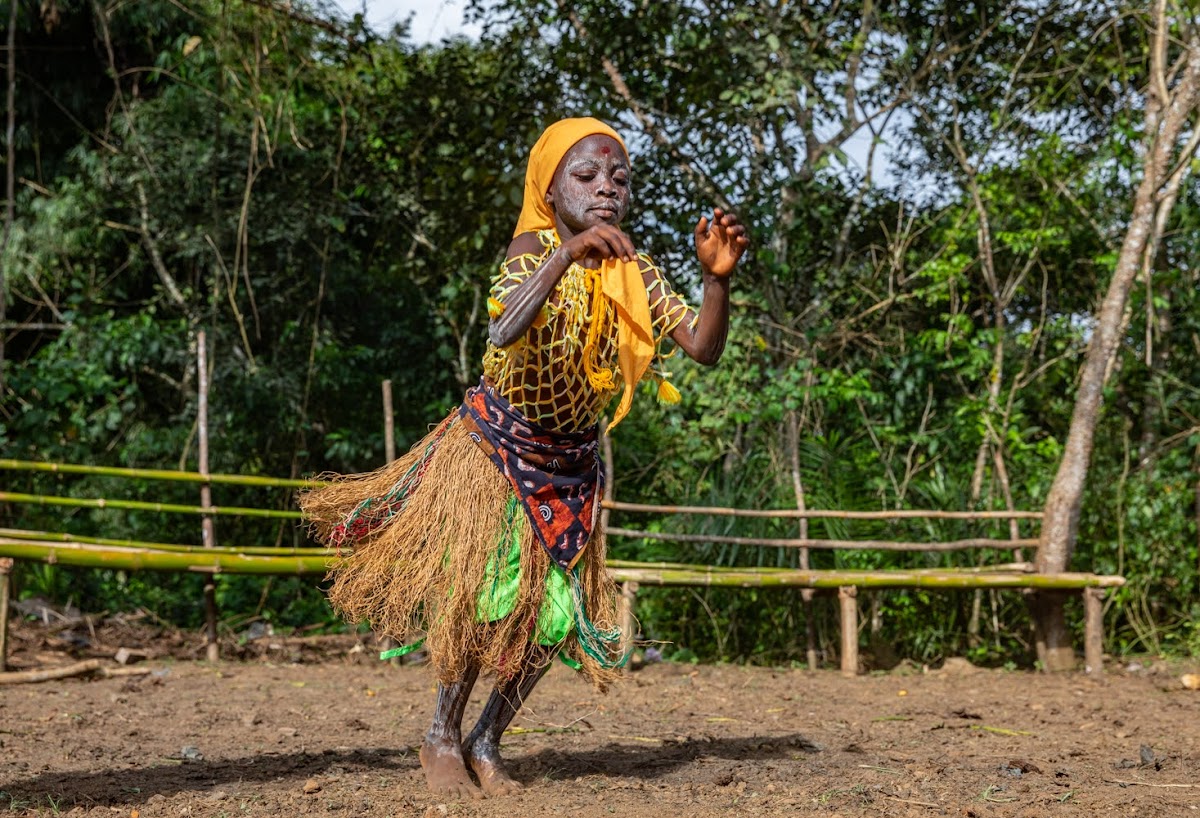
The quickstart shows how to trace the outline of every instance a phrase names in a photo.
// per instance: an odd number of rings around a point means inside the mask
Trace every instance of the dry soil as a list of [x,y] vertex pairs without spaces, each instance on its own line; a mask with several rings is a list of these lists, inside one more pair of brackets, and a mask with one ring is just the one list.
[[[64,631],[26,622],[15,627],[14,669],[63,665],[91,656],[109,661],[119,647],[143,649],[145,676],[109,678],[82,677],[0,687],[0,814],[148,818],[160,816],[480,816],[700,816],[753,815],[895,816],[1200,816],[1200,691],[1184,689],[1179,677],[1194,668],[1153,662],[1112,664],[1102,678],[977,669],[964,664],[845,678],[835,671],[653,664],[632,672],[606,696],[596,693],[562,665],[551,670],[507,735],[502,749],[524,791],[514,796],[471,802],[448,801],[426,793],[416,751],[431,716],[435,685],[429,669],[418,664],[394,667],[372,659],[373,647],[353,637],[265,638],[226,644],[230,660],[203,662],[195,635],[112,622]],[[476,712],[488,688],[480,686],[471,705]]]

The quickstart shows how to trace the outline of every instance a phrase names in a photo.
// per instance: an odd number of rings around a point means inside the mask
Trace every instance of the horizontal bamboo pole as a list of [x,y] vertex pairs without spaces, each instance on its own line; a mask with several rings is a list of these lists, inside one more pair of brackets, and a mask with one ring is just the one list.
[[[768,573],[785,573],[798,570],[771,565],[709,565],[702,563],[639,563],[635,560],[607,560],[605,564],[610,570],[623,569],[669,569],[679,571],[711,571],[717,573],[733,573],[748,571]],[[995,565],[967,565],[950,569],[898,569],[910,573],[944,573],[951,571],[970,575],[974,573],[1019,572],[1030,573],[1034,571],[1034,563],[1002,563]],[[889,571],[894,569],[876,569],[880,571]]]
[[327,484],[323,481],[228,474],[217,474],[203,475],[196,472],[83,465],[9,459],[0,459],[0,469],[57,473],[86,474],[144,479],[253,486],[313,488]]
[[324,575],[337,558],[329,555],[311,556],[290,555],[284,556],[249,555],[227,548],[205,548],[184,552],[113,546],[104,546],[75,542],[42,542],[0,537],[0,555],[61,565],[118,570],[142,570],[269,575]]
[[0,501],[58,506],[110,509],[141,510],[169,513],[203,514],[284,519],[301,519],[302,515],[300,511],[264,509],[242,507],[194,506],[140,501],[62,497],[53,495],[35,495],[0,491]]
[[918,519],[985,520],[1000,519],[1042,519],[1042,512],[1030,511],[954,511],[902,509],[898,510],[864,511],[777,509],[746,509],[734,508],[643,504],[606,500],[602,500],[602,507],[611,511],[622,511],[667,514],[692,514],[741,517],[789,519],[844,519],[867,520]]
[[[193,551],[206,551],[205,546],[180,544],[172,544],[142,541],[82,536],[66,533],[0,528],[0,537],[6,537],[25,540],[67,542],[74,542],[86,544],[138,548],[186,553]],[[271,556],[295,555],[300,556],[332,556],[337,555],[335,551],[323,548],[309,548],[258,546],[237,546],[227,549],[232,553]],[[343,548],[341,552],[342,557],[348,555],[350,549]]]
[[679,542],[692,542],[775,547],[804,547],[815,549],[944,552],[972,548],[1018,549],[1023,547],[1038,548],[1038,539],[1007,539],[977,538],[938,542],[901,542],[870,540],[840,540],[797,538],[763,538],[720,535],[655,532],[615,527],[609,527],[606,532],[608,536],[617,536]]
[[980,573],[890,570],[871,571],[805,570],[770,572],[750,570],[713,571],[637,568],[615,568],[611,572],[616,582],[635,581],[646,585],[734,587],[802,587],[823,589],[850,586],[868,588],[974,589],[978,588],[1066,590],[1093,587],[1119,587],[1125,583],[1124,577],[1077,573],[1046,574],[1007,572]]
[[[1010,588],[1075,589],[1087,587],[1118,587],[1126,582],[1122,577],[1077,573],[1044,574],[994,571],[964,571],[929,569],[872,571],[686,568],[615,561],[609,566],[616,582],[632,581],[654,585],[679,585],[729,587],[791,587],[834,588],[849,586],[869,588]],[[183,571],[269,575],[324,575],[338,558],[330,554],[273,556],[250,555],[231,548],[198,548],[185,552],[67,542],[46,542],[0,537],[0,556],[82,567],[135,570]]]
[[[344,549],[340,554],[332,550],[317,548],[228,547],[206,548],[202,546],[154,543],[126,540],[79,537],[67,534],[0,528],[0,555],[8,552],[3,542],[10,540],[41,542],[47,555],[53,555],[53,550],[48,547],[56,543],[72,543],[78,545],[110,546],[136,552],[155,552],[160,551],[179,554],[272,556],[285,557],[293,556],[329,560],[348,557],[352,553]],[[610,570],[636,569],[705,572],[716,575],[755,572],[770,574],[785,574],[796,569],[769,566],[761,567],[715,566],[704,564],[689,564],[666,562],[645,562],[622,560],[608,560],[606,564]],[[1033,571],[1033,563],[1010,563],[996,566],[972,566],[954,569],[907,569],[906,573],[916,574],[931,573],[944,573],[949,570],[966,574]]]

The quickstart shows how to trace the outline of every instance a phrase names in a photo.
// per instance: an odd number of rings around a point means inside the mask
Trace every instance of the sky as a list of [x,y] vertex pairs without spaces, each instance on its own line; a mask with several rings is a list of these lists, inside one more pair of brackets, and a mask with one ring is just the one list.
[[479,26],[464,24],[463,17],[468,0],[335,0],[336,5],[348,14],[360,13],[365,7],[367,23],[380,32],[384,32],[411,15],[412,19],[411,31],[412,39],[418,43],[437,42],[451,35],[464,34],[470,37],[478,36],[480,32]]

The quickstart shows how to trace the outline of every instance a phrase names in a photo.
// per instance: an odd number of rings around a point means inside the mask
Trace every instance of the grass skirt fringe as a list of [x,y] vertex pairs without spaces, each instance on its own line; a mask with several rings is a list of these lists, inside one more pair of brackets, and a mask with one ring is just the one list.
[[[337,561],[330,571],[330,602],[350,622],[369,622],[378,634],[405,641],[424,631],[427,650],[440,681],[447,683],[461,679],[470,664],[507,678],[534,656],[532,636],[552,562],[526,521],[521,527],[520,586],[515,609],[503,619],[485,624],[478,621],[477,604],[489,560],[500,546],[511,485],[463,429],[454,412],[439,440],[440,428],[415,445],[409,453],[373,473],[335,477],[330,485],[301,494],[300,504],[317,538],[329,545],[331,532],[358,510],[364,500],[395,496],[395,487],[419,469],[431,442],[437,442],[418,484],[406,495],[402,509],[350,544],[354,553]],[[602,630],[617,627],[616,588],[605,566],[605,542],[597,529],[578,563],[586,616]],[[579,650],[573,631],[563,646],[593,684],[602,690],[619,675],[619,669],[607,668]]]

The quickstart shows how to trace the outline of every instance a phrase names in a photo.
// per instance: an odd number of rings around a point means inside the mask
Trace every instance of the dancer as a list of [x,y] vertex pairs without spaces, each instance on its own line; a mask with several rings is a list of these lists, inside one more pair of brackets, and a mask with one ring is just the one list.
[[[680,396],[667,379],[660,346],[668,336],[687,356],[714,365],[722,353],[728,328],[729,277],[748,245],[746,230],[733,214],[718,210],[697,222],[694,239],[704,282],[701,309],[691,310],[619,227],[629,210],[631,182],[628,154],[618,133],[597,119],[581,118],[558,121],[544,132],[530,154],[522,212],[488,302],[489,338],[481,379],[459,406],[406,455],[371,474],[347,476],[300,497],[318,538],[334,548],[353,547],[353,553],[332,568],[331,604],[351,621],[369,621],[377,633],[400,638],[418,628],[440,683],[434,717],[419,754],[429,788],[441,796],[475,798],[511,793],[521,788],[505,769],[498,751],[501,735],[558,653],[603,690],[622,666],[615,588],[605,568],[605,545],[595,525],[603,486],[597,443],[599,417],[621,389],[609,428],[619,425],[631,407],[635,386],[647,376],[657,381],[660,399],[676,403]],[[460,724],[471,689],[481,673],[495,675],[496,685],[474,729],[463,741]]]

